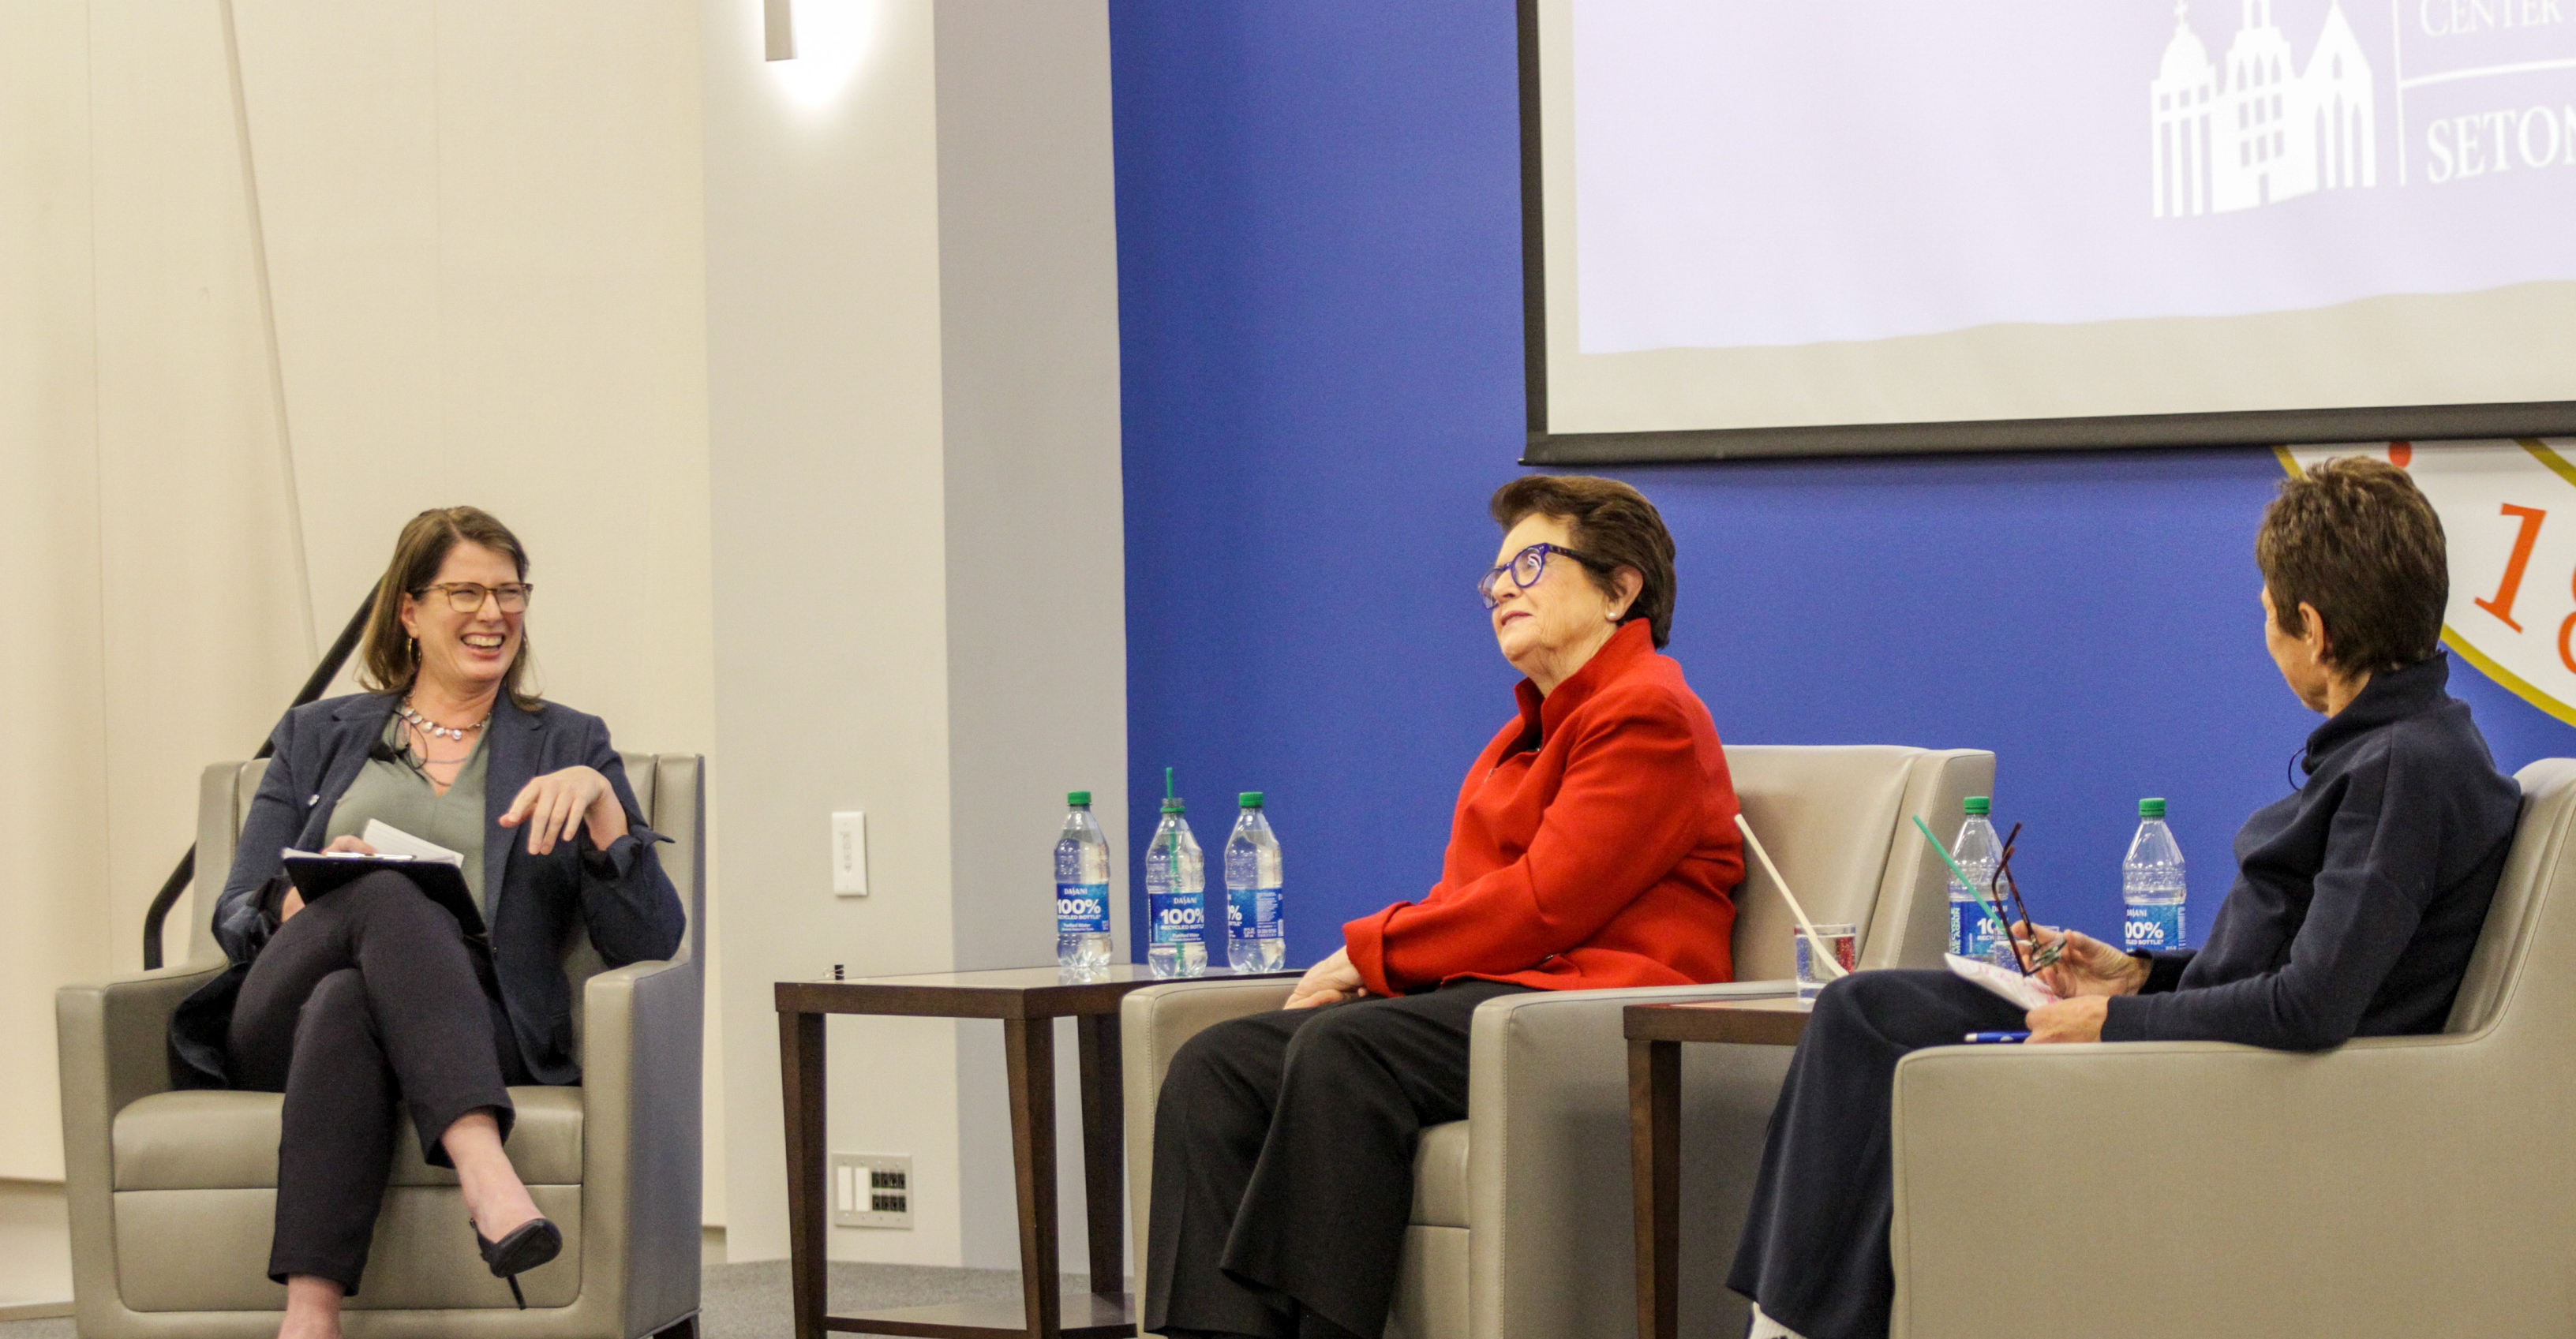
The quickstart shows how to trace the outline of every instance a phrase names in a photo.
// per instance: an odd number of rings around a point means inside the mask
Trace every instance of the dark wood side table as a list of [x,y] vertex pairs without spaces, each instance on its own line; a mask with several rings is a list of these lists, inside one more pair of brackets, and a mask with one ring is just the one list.
[[1637,1277],[1638,1333],[1641,1339],[1678,1339],[1680,1047],[1684,1042],[1795,1046],[1806,1028],[1811,1003],[1786,996],[1761,999],[1630,1005],[1623,1011],[1624,1035],[1628,1038]]
[[[1135,1316],[1124,1290],[1123,1109],[1118,1009],[1126,993],[1157,982],[1142,965],[1126,964],[1077,980],[1052,967],[775,984],[775,1005],[780,1017],[795,1333],[798,1339],[820,1339],[828,1331],[954,1339],[1119,1339],[1136,1334]],[[1003,1022],[1018,1206],[1023,1304],[970,1303],[841,1316],[827,1315],[827,1179],[824,1018],[836,1014],[997,1019]],[[1091,1295],[1066,1301],[1058,1293],[1059,1264],[1053,1019],[1076,1019]],[[1204,979],[1252,979],[1219,971]]]

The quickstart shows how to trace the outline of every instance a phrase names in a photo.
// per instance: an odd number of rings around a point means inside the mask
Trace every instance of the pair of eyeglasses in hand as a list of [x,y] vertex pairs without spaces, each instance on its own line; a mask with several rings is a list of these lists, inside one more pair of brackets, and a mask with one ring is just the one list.
[[[1993,905],[2000,911],[2008,895],[2014,914],[2014,924],[2028,932],[2034,925],[2010,868],[2021,826],[2017,821],[2006,836],[1997,869],[1989,885]],[[2029,976],[2057,962],[2062,955],[2065,939],[2061,937],[2032,951],[2026,951],[2024,941],[2013,932],[2013,925],[2003,927],[2023,976]]]

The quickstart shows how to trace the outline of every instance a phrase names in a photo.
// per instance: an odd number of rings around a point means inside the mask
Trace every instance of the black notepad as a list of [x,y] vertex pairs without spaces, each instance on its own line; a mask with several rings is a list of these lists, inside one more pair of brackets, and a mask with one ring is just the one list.
[[446,861],[391,854],[317,853],[289,849],[282,853],[283,867],[301,898],[309,905],[355,879],[382,870],[392,870],[408,877],[434,902],[452,912],[468,937],[486,935],[486,926],[459,866]]

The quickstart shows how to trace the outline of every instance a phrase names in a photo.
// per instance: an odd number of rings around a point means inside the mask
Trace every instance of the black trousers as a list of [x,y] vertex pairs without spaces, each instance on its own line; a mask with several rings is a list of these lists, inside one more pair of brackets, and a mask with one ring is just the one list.
[[356,1295],[392,1163],[400,1119],[411,1119],[429,1164],[451,1166],[439,1138],[456,1119],[479,1109],[493,1109],[506,1139],[514,1114],[505,1085],[529,1080],[499,997],[487,954],[466,942],[457,921],[397,872],[379,872],[351,882],[313,902],[281,926],[255,960],[237,999],[227,1035],[230,1067],[237,1088],[284,1093],[275,1229],[269,1271],[275,1282],[299,1273],[330,1279]]
[[1893,1076],[1899,1058],[1918,1048],[1959,1043],[1968,1032],[2018,1030],[2024,1026],[2025,1011],[1946,970],[1887,970],[1857,973],[1828,984],[1817,1001],[1772,1116],[1751,1207],[1728,1281],[1730,1288],[1757,1301],[1766,1314],[1808,1339],[1878,1339],[1887,1334],[1894,1282],[1889,1246],[1892,1215],[1891,1116]]
[[1478,1004],[1525,987],[1470,980],[1421,994],[1250,1016],[1208,1028],[1183,1046],[1164,1080],[1157,1108],[1148,1244],[1151,1265],[1145,1329],[1161,1333],[1241,1335],[1270,1339],[1336,1339],[1383,1334],[1412,1201],[1412,1164],[1421,1128],[1466,1117],[1470,1023]]

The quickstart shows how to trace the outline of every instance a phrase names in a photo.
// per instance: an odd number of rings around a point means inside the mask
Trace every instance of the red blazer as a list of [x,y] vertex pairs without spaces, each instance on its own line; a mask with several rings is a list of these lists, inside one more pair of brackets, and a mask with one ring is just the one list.
[[1461,788],[1441,879],[1419,903],[1403,902],[1344,926],[1348,955],[1371,994],[1394,995],[1462,978],[1507,981],[1548,990],[1731,981],[1732,892],[1744,873],[1737,801],[1714,722],[1675,661],[1654,651],[1646,621],[1623,625],[1592,660],[1543,699],[1526,679],[1517,687],[1521,712],[1480,755]]

